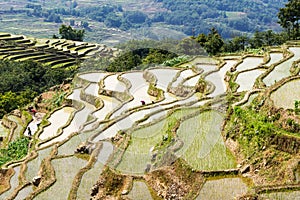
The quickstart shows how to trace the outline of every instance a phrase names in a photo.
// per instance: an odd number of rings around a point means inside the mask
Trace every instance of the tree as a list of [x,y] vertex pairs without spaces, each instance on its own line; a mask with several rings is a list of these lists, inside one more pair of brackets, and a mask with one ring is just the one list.
[[205,51],[201,45],[200,42],[194,41],[196,40],[192,38],[188,38],[182,39],[176,47],[177,47],[177,52],[178,52],[185,55],[206,55]]
[[200,46],[204,48],[208,54],[212,55],[216,55],[218,53],[222,52],[223,49],[221,48],[224,46],[224,42],[222,38],[218,32],[217,29],[213,28],[211,28],[210,32],[208,35],[202,34],[204,33],[199,34],[196,38],[192,37],[194,39],[200,44]]
[[130,70],[135,67],[141,64],[142,62],[140,56],[134,52],[130,51],[131,52],[126,52],[121,55],[117,58],[111,63],[109,65],[107,68],[107,71],[112,72],[117,72]]
[[279,20],[279,24],[285,29],[287,30],[289,37],[289,38],[296,39],[300,36],[299,28],[300,14],[300,1],[298,0],[289,0],[285,7],[280,9],[278,15]]
[[195,38],[198,43],[202,46],[204,46],[204,45],[207,41],[207,36],[203,33],[200,34]]
[[157,49],[149,49],[147,56],[143,56],[145,57],[142,59],[143,64],[160,64],[167,60],[169,60],[177,56],[175,53],[169,52],[167,50]]
[[72,2],[71,6],[72,8],[76,8],[78,5],[79,4],[75,1],[73,2]]
[[224,51],[227,52],[233,52],[240,51],[244,51],[246,46],[247,46],[249,42],[249,38],[247,36],[243,35],[239,36],[237,36],[225,43],[224,47]]
[[65,39],[77,41],[83,41],[83,37],[84,37],[85,30],[78,30],[74,29],[70,26],[62,25],[59,29],[59,34],[60,34],[62,39]]
[[210,33],[209,33],[207,37],[207,41],[204,45],[204,47],[208,54],[212,55],[216,55],[216,54],[221,52],[224,44],[224,42],[222,38],[218,32],[215,28],[212,28]]
[[250,47],[253,48],[259,48],[264,46],[268,46],[279,45],[285,42],[287,39],[284,33],[275,33],[271,30],[266,30],[268,31],[260,32],[256,31],[254,34],[254,35],[249,41]]

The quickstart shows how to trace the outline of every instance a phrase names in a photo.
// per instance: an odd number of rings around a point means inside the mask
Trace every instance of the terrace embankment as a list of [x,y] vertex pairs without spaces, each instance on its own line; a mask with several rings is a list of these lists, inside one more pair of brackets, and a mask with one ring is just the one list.
[[283,151],[292,154],[298,154],[300,151],[300,138],[286,135],[275,135],[273,139],[272,139],[270,143],[271,145],[275,145],[275,148],[281,151]]
[[[231,148],[238,159],[240,166],[248,166],[248,170],[243,173],[244,176],[248,176],[252,178],[255,185],[272,185],[297,183],[297,178],[299,175],[297,171],[299,164],[299,150],[300,140],[293,128],[294,127],[289,126],[287,121],[292,118],[299,118],[289,111],[277,108],[272,103],[269,96],[259,95],[257,96],[250,105],[242,108],[237,106],[230,112],[230,119],[226,122],[224,134],[229,142],[236,145],[228,145],[235,148]],[[297,124],[297,119],[293,122]]]

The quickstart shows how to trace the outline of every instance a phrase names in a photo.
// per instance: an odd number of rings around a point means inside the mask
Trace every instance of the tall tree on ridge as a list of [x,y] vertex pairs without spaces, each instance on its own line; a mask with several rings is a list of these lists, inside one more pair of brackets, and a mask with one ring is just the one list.
[[300,17],[300,1],[298,0],[289,0],[285,7],[280,9],[278,14],[279,22],[278,22],[283,28],[287,30],[288,34],[290,39],[296,39],[299,37],[300,37],[299,27]]

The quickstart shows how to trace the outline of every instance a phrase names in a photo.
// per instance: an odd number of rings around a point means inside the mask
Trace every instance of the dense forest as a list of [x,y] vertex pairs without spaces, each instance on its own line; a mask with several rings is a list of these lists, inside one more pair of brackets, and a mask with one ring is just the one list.
[[[108,5],[97,6],[93,7],[77,8],[77,3],[73,4],[69,9],[63,8],[47,9],[43,9],[41,5],[38,5],[30,3],[25,6],[31,9],[27,11],[27,16],[43,17],[45,22],[49,22],[62,23],[61,16],[86,17],[90,19],[95,21],[102,22],[108,27],[119,28],[123,30],[127,30],[131,28],[138,28],[142,26],[146,26],[150,25],[151,21],[146,14],[140,11],[124,11],[122,6]],[[80,25],[85,28],[89,30],[89,25],[87,21],[82,21]],[[74,26],[74,20],[70,20],[70,24]]]
[[187,0],[189,1],[167,0],[157,0],[157,2],[162,2],[167,11],[155,14],[153,21],[160,21],[175,25],[184,25],[183,31],[187,34],[190,35],[202,33],[208,33],[209,29],[212,25],[218,29],[223,37],[228,38],[237,34],[237,31],[244,32],[249,32],[262,31],[269,27],[275,26],[277,22],[277,13],[279,8],[283,6],[286,0],[281,0],[275,1],[271,0],[257,1],[246,1],[248,0],[236,1],[223,0],[217,1],[211,1],[205,0],[199,1]]

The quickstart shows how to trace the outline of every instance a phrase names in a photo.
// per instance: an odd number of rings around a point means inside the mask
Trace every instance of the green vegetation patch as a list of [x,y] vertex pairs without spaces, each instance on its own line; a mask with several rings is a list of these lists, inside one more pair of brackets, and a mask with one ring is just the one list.
[[19,62],[5,61],[0,61],[0,80],[1,78],[0,87],[0,119],[5,114],[19,107],[26,105],[32,101],[35,96],[40,93],[46,90],[55,85],[60,84],[68,77],[72,77],[74,72],[70,70],[68,71],[61,69],[51,69],[50,67],[42,65],[36,62],[30,61]]
[[8,147],[5,149],[0,149],[0,166],[10,161],[16,160],[20,160],[21,159],[27,155],[29,142],[29,138],[25,137],[20,137],[22,138],[18,138],[16,141],[9,143]]
[[165,61],[163,64],[167,66],[171,66],[171,67],[179,64],[184,63],[188,61],[188,57],[186,56],[180,56],[175,58],[174,58],[170,60]]
[[[231,124],[230,129],[231,131],[228,132],[230,138],[231,137],[237,138],[239,143],[242,147],[245,155],[248,156],[252,155],[266,147],[268,145],[270,137],[275,134],[279,134],[280,129],[274,125],[273,121],[265,115],[249,108],[235,107],[232,114],[229,124]],[[230,135],[233,134],[235,135]]]
[[[160,49],[150,48],[144,48],[146,47],[138,49],[131,50],[125,49],[125,53],[121,54],[121,55],[111,62],[107,68],[107,71],[114,72],[130,70],[136,68],[140,66],[143,68],[154,65],[155,64],[160,64],[167,60],[169,60],[177,56],[175,53]],[[139,48],[140,44],[136,44],[136,48]]]
[[[290,131],[291,127],[286,126],[288,116],[286,112],[278,110],[267,105],[267,103],[259,110],[257,105],[253,108],[256,104],[257,98],[252,102],[252,107],[235,107],[232,111],[231,115],[225,127],[225,133],[226,137],[229,137],[238,142],[239,146],[236,153],[246,159],[247,164],[250,164],[254,169],[258,169],[258,174],[265,184],[282,184],[291,183],[295,181],[293,169],[294,171],[297,166],[293,157],[299,150],[298,146],[298,132]],[[298,129],[298,125],[294,123],[294,128]]]

